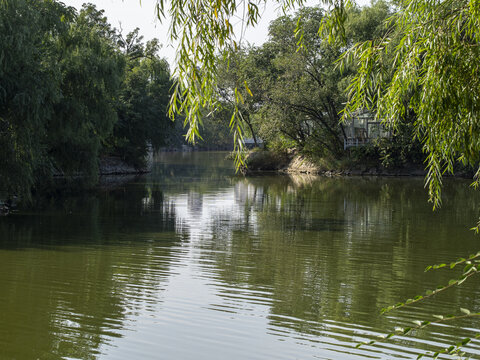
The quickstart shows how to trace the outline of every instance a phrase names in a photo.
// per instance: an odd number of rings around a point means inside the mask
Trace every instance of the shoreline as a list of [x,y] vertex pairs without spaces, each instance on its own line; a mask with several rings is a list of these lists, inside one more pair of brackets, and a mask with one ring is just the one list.
[[124,160],[119,157],[113,156],[107,156],[100,159],[99,166],[99,177],[106,176],[138,175],[145,174],[151,172],[153,161],[153,153],[154,152],[150,151],[147,156],[146,163],[146,167],[138,169],[131,165],[127,164]]
[[410,164],[400,168],[394,168],[390,169],[379,166],[358,165],[357,167],[352,167],[344,169],[326,169],[301,155],[295,155],[289,164],[285,169],[280,169],[280,172],[291,174],[308,174],[320,176],[334,177],[335,176],[363,176],[408,177],[425,177],[427,173],[424,169],[417,165]]
[[[111,156],[101,158],[99,162],[98,183],[93,187],[96,189],[108,189],[117,187],[135,179],[137,177],[150,173],[152,168],[153,160],[153,153],[149,153],[147,159],[147,163],[145,168],[138,169],[126,163],[119,157]],[[19,200],[16,195],[10,196],[12,197],[7,196],[0,198],[0,217],[7,216],[16,210],[18,205]],[[67,178],[64,174],[56,173],[51,176],[55,181],[60,182]],[[82,178],[81,174],[74,176],[74,178]]]
[[[391,177],[421,177],[425,178],[427,172],[423,166],[418,164],[406,164],[400,167],[385,168],[379,164],[375,165],[367,164],[357,164],[343,165],[336,168],[334,165],[318,164],[303,155],[291,153],[289,154],[277,154],[266,151],[252,151],[247,156],[247,168],[243,169],[244,175],[258,175],[263,173],[280,174],[307,174],[317,176],[335,177],[348,176],[368,176]],[[447,174],[444,177],[473,178],[473,172],[464,170],[460,170],[453,175]]]

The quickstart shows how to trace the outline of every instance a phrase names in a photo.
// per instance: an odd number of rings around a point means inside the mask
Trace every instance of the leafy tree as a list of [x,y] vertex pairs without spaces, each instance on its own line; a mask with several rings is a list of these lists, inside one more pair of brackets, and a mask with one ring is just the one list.
[[137,30],[124,40],[108,22],[103,11],[87,3],[79,13],[60,2],[48,0],[2,0],[0,5],[0,144],[3,150],[0,155],[0,188],[3,193],[28,196],[32,190],[45,183],[55,174],[62,174],[68,179],[88,185],[95,184],[98,174],[98,163],[102,148],[107,145],[113,146],[114,151],[129,155],[123,157],[139,164],[143,160],[148,144],[156,147],[160,145],[168,127],[165,115],[170,85],[168,64],[156,54],[160,47],[157,40],[143,44]]
[[[218,85],[221,104],[228,101],[232,107],[236,106],[243,123],[254,134],[258,131],[262,138],[274,147],[279,141],[309,153],[319,155],[343,156],[343,139],[346,135],[340,120],[340,112],[346,99],[343,94],[353,70],[342,73],[337,67],[336,62],[344,48],[330,43],[318,37],[318,29],[324,19],[324,11],[319,8],[304,8],[294,16],[282,16],[271,23],[269,33],[271,39],[260,48],[240,48],[231,55],[228,62],[220,62],[218,70]],[[381,30],[371,31],[374,26],[378,28],[389,14],[388,6],[380,1],[366,14],[366,10],[353,9],[356,21],[346,25],[347,35],[353,39],[364,36],[366,40],[376,34],[381,35]],[[302,38],[302,47],[298,49],[298,37]],[[294,33],[299,24],[302,30]]]
[[61,79],[59,90],[61,94],[59,100],[53,105],[54,114],[46,126],[48,155],[52,160],[56,169],[63,174],[73,176],[81,173],[89,183],[95,183],[98,172],[98,158],[102,141],[110,134],[117,119],[114,103],[119,88],[123,73],[124,60],[116,48],[114,33],[103,14],[90,3],[83,7],[78,17],[65,34],[57,38],[57,49],[58,63]]
[[[476,74],[479,6],[475,3],[458,0],[450,0],[440,3],[432,3],[425,0],[403,0],[396,2],[397,12],[392,18],[389,31],[384,37],[357,44],[349,54],[357,56],[359,73],[352,85],[346,115],[359,108],[376,108],[378,117],[387,120],[394,126],[410,107],[418,117],[415,122],[416,134],[424,143],[424,148],[428,156],[428,181],[431,200],[439,204],[442,174],[446,171],[453,171],[453,165],[456,159],[472,164],[477,161],[476,122],[478,84],[472,78],[472,74]],[[178,66],[175,72],[177,80],[170,105],[170,114],[185,113],[187,123],[191,125],[187,136],[192,140],[198,135],[198,125],[204,109],[215,106],[217,101],[215,95],[217,68],[215,58],[219,50],[225,58],[238,47],[231,20],[239,10],[244,10],[244,21],[246,26],[255,25],[259,18],[259,3],[253,2],[191,0],[187,7],[184,1],[175,0],[167,4],[162,0],[157,2],[158,16],[163,19],[166,10],[173,16],[170,37],[179,41]],[[320,31],[331,40],[337,38],[345,39],[346,32],[345,23],[352,1],[340,1],[326,0],[321,2],[332,9],[322,20]],[[303,1],[285,0],[276,2],[286,10],[302,5]],[[232,126],[241,138],[242,127],[237,116],[233,118]],[[411,92],[421,87],[420,91]],[[458,118],[462,126],[458,126]]]
[[[442,176],[445,172],[453,173],[455,161],[459,160],[466,164],[477,165],[479,158],[479,110],[478,105],[479,83],[475,75],[479,70],[478,60],[479,56],[478,42],[480,38],[478,14],[480,7],[475,4],[461,1],[447,1],[440,4],[421,0],[408,0],[399,3],[399,8],[390,21],[388,35],[383,38],[357,44],[346,54],[345,59],[357,64],[359,70],[350,87],[349,100],[346,107],[347,114],[361,107],[376,108],[378,117],[394,128],[400,124],[408,111],[416,113],[415,134],[422,140],[425,153],[428,157],[428,171],[427,182],[431,201],[437,206],[440,204]],[[384,60],[393,55],[394,62]]]
[[53,56],[55,47],[55,37],[66,32],[68,28],[68,21],[73,18],[74,13],[72,8],[66,8],[58,3],[49,1],[7,0],[0,2],[0,144],[2,150],[0,154],[0,188],[8,193],[28,193],[41,174],[40,168],[51,168],[43,140],[46,135],[45,127],[47,120],[53,117],[53,105],[61,96],[58,89],[60,75]]
[[[270,41],[263,46],[268,51],[276,55],[270,64],[274,69],[269,80],[268,99],[266,105],[262,110],[262,116],[283,134],[294,141],[300,149],[314,148],[318,151],[324,151],[331,154],[338,154],[343,147],[343,126],[339,123],[342,98],[342,86],[340,72],[335,69],[335,61],[341,53],[339,47],[330,44],[318,37],[317,33],[323,17],[323,11],[318,8],[306,8],[299,11],[295,17],[281,17],[270,24]],[[295,29],[298,23],[302,24],[302,37],[305,45],[298,50],[297,40],[295,36]]]
[[[176,113],[185,116],[185,120],[189,127],[187,138],[193,142],[199,135],[199,126],[203,115],[218,105],[217,91],[217,53],[227,58],[238,48],[233,26],[233,19],[238,17],[238,13],[243,12],[244,16],[242,29],[256,24],[259,18],[260,8],[264,1],[255,2],[251,1],[246,2],[233,0],[228,0],[213,2],[205,0],[192,0],[188,2],[177,0],[167,3],[162,0],[157,0],[157,14],[160,19],[164,19],[166,11],[171,15],[170,38],[179,44],[177,55],[178,64],[174,72],[176,82],[170,103],[170,116],[174,117]],[[243,125],[236,107],[230,122],[234,136],[236,149],[242,149]],[[334,9],[336,17],[343,20],[346,12],[343,1],[326,0],[321,2],[330,5],[337,4]],[[288,11],[296,5],[302,5],[304,1],[296,0],[279,0],[274,1]],[[237,165],[244,162],[241,157],[237,157]]]
[[114,128],[113,137],[110,141],[113,147],[113,151],[119,155],[126,161],[138,168],[144,168],[145,160],[150,145],[155,149],[163,145],[166,137],[172,129],[172,125],[167,116],[167,109],[169,97],[169,92],[171,85],[169,67],[166,61],[158,56],[160,46],[156,38],[144,44],[137,28],[124,38],[120,36],[119,43],[127,62],[127,68],[121,89],[117,110],[119,119]]

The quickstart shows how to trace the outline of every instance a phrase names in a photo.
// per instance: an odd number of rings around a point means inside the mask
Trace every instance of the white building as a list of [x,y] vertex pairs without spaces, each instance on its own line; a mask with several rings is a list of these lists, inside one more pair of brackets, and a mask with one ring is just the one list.
[[344,149],[351,147],[355,147],[364,145],[373,140],[379,138],[391,137],[391,132],[386,130],[381,121],[375,121],[375,116],[367,110],[363,110],[355,113],[352,117],[347,120],[344,126],[346,137],[344,140]]

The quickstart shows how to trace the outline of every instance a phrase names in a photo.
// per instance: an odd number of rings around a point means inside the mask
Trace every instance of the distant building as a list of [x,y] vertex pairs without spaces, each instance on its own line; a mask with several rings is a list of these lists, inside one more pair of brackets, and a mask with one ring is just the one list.
[[[253,138],[245,138],[244,141],[244,146],[249,149],[251,149],[255,148],[255,142]],[[259,148],[263,148],[264,147],[264,143],[262,139],[258,138],[257,139],[257,145]]]
[[374,139],[390,137],[392,132],[386,130],[381,121],[375,121],[375,116],[370,112],[366,110],[355,112],[352,117],[348,119],[344,125],[344,128],[346,136],[344,139],[344,148],[345,150],[350,147],[355,147],[362,146]]

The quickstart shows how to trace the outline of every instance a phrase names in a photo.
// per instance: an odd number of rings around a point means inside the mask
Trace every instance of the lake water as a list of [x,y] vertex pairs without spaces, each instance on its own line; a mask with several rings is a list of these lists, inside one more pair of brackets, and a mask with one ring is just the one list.
[[[309,176],[275,176],[235,177],[231,162],[225,159],[225,153],[170,153],[157,156],[152,174],[93,194],[53,201],[34,211],[25,211],[0,219],[0,359],[264,359],[414,359],[421,351],[436,350],[480,331],[480,324],[473,320],[434,326],[413,336],[400,337],[368,347],[356,348],[356,344],[389,332],[397,326],[412,326],[415,319],[433,319],[433,314],[460,313],[460,307],[480,312],[480,288],[475,278],[427,302],[381,316],[380,309],[448,281],[453,275],[446,269],[423,273],[428,264],[450,261],[480,250],[479,237],[467,230],[477,222],[480,196],[463,180],[446,181],[443,208],[433,214],[423,187],[423,178],[317,178]],[[480,342],[474,341],[466,349],[472,358],[480,359]]]

